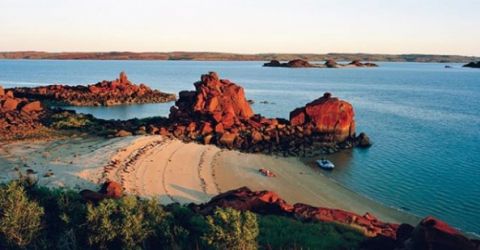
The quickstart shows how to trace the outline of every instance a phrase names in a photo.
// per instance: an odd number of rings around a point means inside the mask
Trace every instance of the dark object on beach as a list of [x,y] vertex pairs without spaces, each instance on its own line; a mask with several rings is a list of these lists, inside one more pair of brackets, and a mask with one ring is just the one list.
[[20,88],[19,87],[11,89],[17,96],[40,100],[41,101],[48,101],[63,105],[84,106],[108,106],[124,104],[160,103],[173,101],[176,99],[176,95],[161,92],[157,90],[153,90],[147,86],[143,84],[136,85],[129,81],[125,72],[121,72],[118,79],[111,81],[103,81],[92,85],[84,86],[80,85],[76,86],[58,85],[52,85],[29,88],[26,87]]
[[480,68],[480,61],[476,62],[471,62],[467,64],[463,65],[463,67],[478,68]]

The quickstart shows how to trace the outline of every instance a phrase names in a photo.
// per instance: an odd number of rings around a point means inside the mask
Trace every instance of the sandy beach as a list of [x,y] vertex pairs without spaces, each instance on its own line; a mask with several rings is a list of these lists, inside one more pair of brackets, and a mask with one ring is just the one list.
[[[384,221],[416,223],[418,218],[387,207],[363,197],[345,188],[322,174],[321,170],[305,165],[300,159],[269,156],[260,154],[248,154],[218,148],[214,146],[191,143],[184,143],[175,139],[169,139],[158,136],[144,136],[109,139],[99,138],[72,138],[48,141],[24,142],[0,145],[0,164],[2,173],[0,181],[11,179],[18,175],[15,168],[24,171],[29,168],[34,169],[40,177],[39,184],[51,187],[66,187],[78,190],[87,188],[96,190],[99,184],[108,179],[121,183],[127,193],[143,196],[159,198],[162,203],[188,203],[193,202],[198,203],[205,202],[221,192],[244,186],[257,190],[270,190],[276,192],[289,203],[299,202],[317,206],[343,209],[361,214],[371,212]],[[261,167],[274,172],[277,177],[266,177],[257,172]],[[42,176],[49,171],[54,172],[51,177]]]

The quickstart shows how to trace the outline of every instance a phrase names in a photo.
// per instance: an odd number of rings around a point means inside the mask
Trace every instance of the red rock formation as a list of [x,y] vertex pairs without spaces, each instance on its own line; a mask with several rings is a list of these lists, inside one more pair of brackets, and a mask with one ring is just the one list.
[[118,199],[122,197],[123,195],[123,190],[122,185],[114,181],[105,181],[107,182],[103,183],[99,192],[94,191],[86,189],[79,192],[80,195],[85,202],[90,202],[97,203],[105,199],[109,198],[114,199]]
[[331,97],[331,93],[325,93],[323,97],[317,99],[309,103],[304,107],[298,108],[290,113],[290,122],[292,126],[312,127],[317,132],[334,134],[337,141],[343,141],[350,137],[353,137],[355,133],[355,128],[354,113],[352,105],[350,103]]
[[399,225],[382,222],[377,219],[368,213],[362,216],[351,212],[335,209],[316,207],[298,203],[292,206],[282,199],[276,193],[269,191],[262,191],[256,192],[252,191],[246,187],[242,187],[237,189],[225,192],[214,197],[206,204],[192,206],[202,214],[210,214],[217,206],[222,208],[229,207],[243,211],[248,210],[256,213],[265,214],[283,215],[290,216],[303,221],[333,222],[350,226],[359,229],[367,236],[373,237],[379,235],[395,238],[395,233]]
[[167,102],[175,100],[175,95],[171,94],[163,93],[157,90],[153,90],[143,84],[136,85],[129,81],[125,73],[121,72],[118,79],[111,81],[103,81],[93,85],[83,86],[79,85],[77,86],[55,85],[44,86],[32,88],[16,88],[12,89],[17,96],[41,100],[47,100],[75,106],[98,106],[102,105],[107,106],[122,104],[153,103]]
[[243,88],[227,80],[219,79],[218,75],[214,72],[202,76],[200,81],[194,83],[196,91],[184,91],[180,93],[180,98],[176,103],[178,109],[173,111],[170,116],[173,118],[192,117],[201,117],[204,119],[211,120],[216,123],[221,123],[224,127],[228,128],[243,119],[248,119],[253,116],[253,112],[245,96]]
[[45,128],[40,121],[41,116],[44,114],[42,104],[37,101],[31,102],[24,98],[16,98],[11,91],[5,92],[0,85],[0,139],[7,139],[22,138],[30,135],[34,135],[38,130]]
[[426,217],[415,227],[408,224],[401,224],[398,228],[396,232],[395,238],[391,237],[385,237],[381,235],[368,239],[361,244],[361,249],[404,250],[476,250],[480,249],[480,241],[469,239],[453,228],[446,223],[432,217]]
[[114,181],[106,181],[102,186],[100,192],[101,193],[105,195],[107,196],[105,197],[117,199],[122,197],[123,195],[123,189],[120,183],[118,183]]

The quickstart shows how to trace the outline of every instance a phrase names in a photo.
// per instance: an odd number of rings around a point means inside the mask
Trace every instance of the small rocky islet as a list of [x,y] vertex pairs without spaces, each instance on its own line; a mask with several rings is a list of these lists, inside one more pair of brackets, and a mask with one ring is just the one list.
[[331,59],[326,60],[324,64],[311,63],[305,60],[301,59],[296,59],[283,63],[277,60],[272,60],[269,62],[263,64],[263,67],[274,67],[297,68],[347,68],[370,67],[378,67],[378,65],[373,63],[367,62],[363,63],[359,60],[354,60],[347,64],[341,64],[336,62],[335,60]]
[[476,61],[478,62],[471,62],[467,64],[463,65],[463,67],[474,68],[480,68],[480,61]]
[[59,104],[75,106],[107,106],[127,104],[161,103],[173,101],[177,98],[174,94],[164,93],[150,88],[144,84],[134,84],[129,80],[125,72],[121,72],[118,78],[112,81],[102,81],[95,84],[85,86],[81,85],[76,86],[60,85],[50,85],[31,88],[23,87],[19,87],[10,89],[16,96],[44,101],[49,101]]

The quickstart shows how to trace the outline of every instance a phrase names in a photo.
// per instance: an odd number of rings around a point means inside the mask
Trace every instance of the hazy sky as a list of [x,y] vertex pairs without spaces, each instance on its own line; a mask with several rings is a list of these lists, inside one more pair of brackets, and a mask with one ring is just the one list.
[[212,51],[249,53],[268,52],[306,52],[315,53],[338,52],[457,54],[480,56],[480,0],[400,0],[396,1],[382,0],[289,0],[171,0],[167,1],[111,0],[0,0],[0,51],[25,50],[68,51]]

